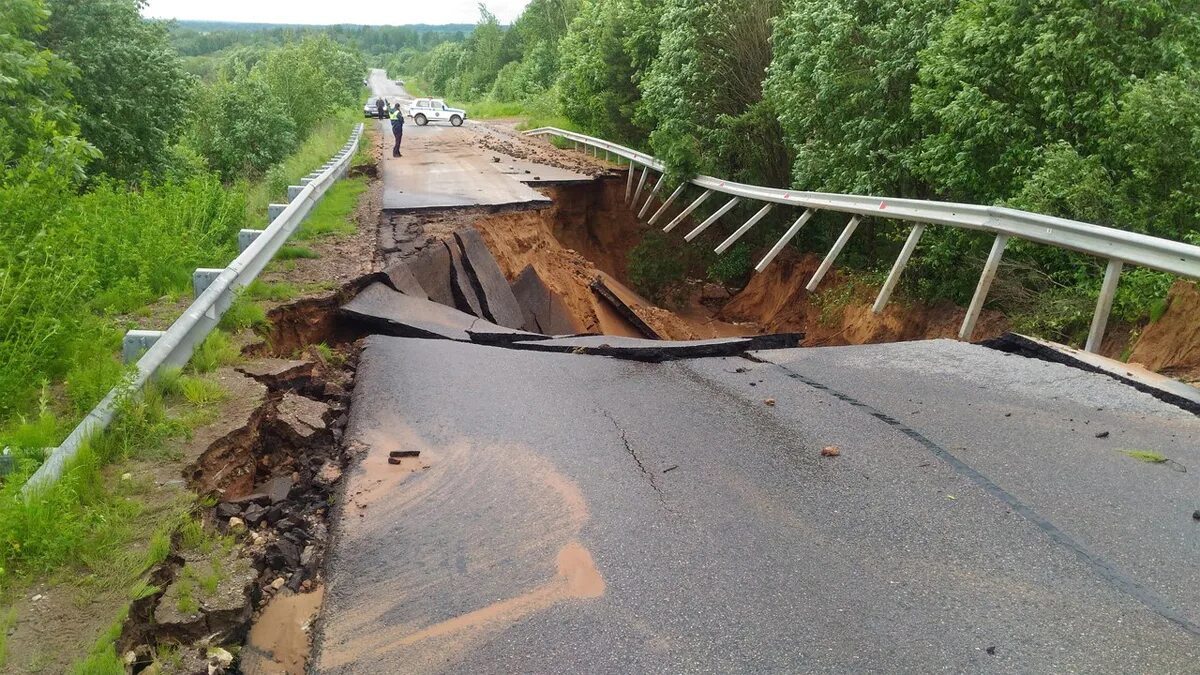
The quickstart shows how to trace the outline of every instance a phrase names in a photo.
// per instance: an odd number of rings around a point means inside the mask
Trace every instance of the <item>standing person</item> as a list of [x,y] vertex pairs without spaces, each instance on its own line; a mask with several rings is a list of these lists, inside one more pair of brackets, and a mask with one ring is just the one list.
[[383,97],[378,97],[375,104],[377,111],[377,117],[382,120],[386,115],[387,112],[386,107],[386,102]]
[[403,133],[403,129],[405,121],[403,113],[399,102],[396,102],[389,116],[392,130],[395,140],[393,151],[393,157],[402,157],[400,150]]

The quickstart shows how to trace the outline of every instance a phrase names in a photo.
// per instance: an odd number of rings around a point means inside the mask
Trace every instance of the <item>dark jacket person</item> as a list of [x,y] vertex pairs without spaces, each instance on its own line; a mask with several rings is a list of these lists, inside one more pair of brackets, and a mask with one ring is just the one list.
[[383,97],[378,97],[375,104],[377,111],[377,115],[381,120],[387,112],[386,103]]

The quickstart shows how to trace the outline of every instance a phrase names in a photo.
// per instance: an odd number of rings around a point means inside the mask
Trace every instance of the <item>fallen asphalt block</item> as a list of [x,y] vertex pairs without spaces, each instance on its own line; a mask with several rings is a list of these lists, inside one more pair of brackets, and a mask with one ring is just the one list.
[[483,317],[497,324],[511,328],[520,328],[525,324],[521,308],[508,282],[494,257],[478,231],[473,228],[462,228],[454,233],[454,238],[461,252],[463,262],[481,306]]
[[500,326],[445,305],[398,292],[379,281],[368,286],[353,299],[341,307],[342,315],[365,324],[380,334],[401,337],[442,339],[489,344],[504,344],[517,339],[527,341],[547,339],[546,336]]
[[591,290],[602,300],[610,305],[613,310],[646,338],[657,339],[662,338],[638,313],[635,308],[638,302],[620,289],[618,284],[607,275],[602,272],[590,285]]
[[404,261],[420,286],[427,294],[428,299],[447,306],[455,307],[455,299],[451,284],[451,258],[449,248],[442,242],[433,242],[415,255]]
[[429,295],[414,274],[407,262],[401,261],[383,270],[382,274],[386,279],[385,283],[395,290],[410,296],[425,300],[429,300]]
[[523,328],[529,331],[552,335],[564,335],[579,332],[563,299],[546,285],[532,265],[527,265],[512,282],[511,287],[524,316]]

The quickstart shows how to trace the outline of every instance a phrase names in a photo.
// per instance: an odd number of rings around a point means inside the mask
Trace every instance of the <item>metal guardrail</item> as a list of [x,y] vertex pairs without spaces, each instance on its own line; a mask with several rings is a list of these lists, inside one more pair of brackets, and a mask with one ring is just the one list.
[[300,181],[300,185],[288,186],[288,204],[271,204],[268,209],[269,226],[264,230],[242,230],[238,235],[241,253],[224,269],[198,269],[192,277],[196,299],[166,331],[130,331],[124,340],[123,353],[127,361],[138,358],[132,379],[110,391],[100,403],[86,416],[28,480],[22,488],[26,494],[54,483],[87,440],[105,429],[115,418],[121,397],[140,391],[162,367],[182,367],[189,361],[194,351],[217,325],[238,291],[253,282],[333,183],[345,174],[358,147],[364,125],[358,124],[346,144],[324,165]]
[[[911,222],[913,227],[874,304],[876,314],[884,309],[927,225],[942,225],[994,233],[995,239],[959,334],[959,339],[970,340],[1009,238],[1013,237],[1096,256],[1108,261],[1085,349],[1097,353],[1105,332],[1123,265],[1130,264],[1200,280],[1200,247],[1107,227],[1002,207],[908,199],[897,199],[770,188],[727,181],[707,176],[697,176],[679,185],[648,220],[653,225],[691,184],[704,191],[662,229],[671,231],[716,192],[732,198],[684,237],[691,241],[741,201],[765,202],[764,206],[715,249],[721,254],[778,204],[806,209],[755,268],[761,273],[818,210],[851,214],[851,219],[807,285],[808,291],[814,291],[865,216]],[[553,135],[586,147],[621,157],[630,162],[625,197],[635,208],[651,171],[659,175],[637,214],[643,218],[665,182],[665,165],[654,157],[605,140],[552,127],[529,130],[527,135]],[[637,190],[633,193],[635,165],[643,167]]]

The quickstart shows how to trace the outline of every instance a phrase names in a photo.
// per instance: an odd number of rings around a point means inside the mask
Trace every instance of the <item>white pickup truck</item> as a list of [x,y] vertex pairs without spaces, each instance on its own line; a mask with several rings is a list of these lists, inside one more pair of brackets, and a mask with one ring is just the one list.
[[455,127],[461,126],[467,117],[465,110],[447,107],[443,100],[439,99],[417,98],[408,109],[408,114],[418,125],[423,126],[432,121],[448,121]]

